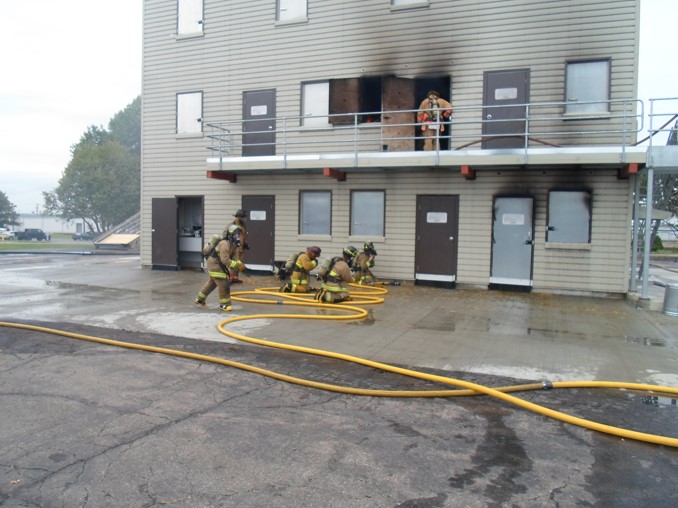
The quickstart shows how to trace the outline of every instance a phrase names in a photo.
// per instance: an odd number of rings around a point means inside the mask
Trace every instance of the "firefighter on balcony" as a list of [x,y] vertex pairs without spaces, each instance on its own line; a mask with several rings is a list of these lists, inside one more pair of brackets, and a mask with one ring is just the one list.
[[375,285],[376,279],[371,271],[371,267],[374,266],[377,253],[371,241],[364,244],[362,252],[359,253],[353,264],[353,269],[355,273],[354,278],[354,282],[360,285]]
[[351,271],[351,266],[357,254],[357,249],[351,246],[344,248],[341,257],[335,257],[325,262],[319,274],[323,281],[322,288],[316,295],[316,299],[325,303],[339,303],[351,299],[347,284],[353,282],[353,277]]
[[213,235],[203,249],[203,256],[207,258],[206,265],[210,279],[203,286],[197,296],[195,304],[205,307],[205,301],[207,297],[214,289],[218,287],[219,307],[222,311],[232,311],[230,291],[231,282],[229,273],[234,270],[242,271],[246,269],[245,265],[235,257],[237,248],[241,244],[239,232],[233,234],[221,235]]
[[425,138],[424,145],[424,150],[435,150],[439,149],[439,137],[444,131],[445,120],[449,119],[452,113],[452,105],[444,99],[442,99],[437,91],[429,91],[426,98],[421,102],[417,115],[417,122],[421,124],[422,133]]
[[[248,235],[245,220],[247,217],[247,210],[240,209],[235,212],[233,222],[224,229],[223,234],[225,237],[229,234],[233,235],[238,230],[241,241],[240,246],[236,249],[235,259],[244,262],[244,250],[249,250],[249,245],[247,241]],[[235,269],[231,271],[231,283],[239,283],[243,282],[239,278],[239,271]]]
[[279,292],[288,293],[307,293],[310,291],[309,284],[309,272],[316,268],[321,251],[320,247],[314,246],[310,246],[303,252],[290,256],[285,265],[281,267],[278,273],[278,277],[282,280],[291,271],[290,281],[280,287]]

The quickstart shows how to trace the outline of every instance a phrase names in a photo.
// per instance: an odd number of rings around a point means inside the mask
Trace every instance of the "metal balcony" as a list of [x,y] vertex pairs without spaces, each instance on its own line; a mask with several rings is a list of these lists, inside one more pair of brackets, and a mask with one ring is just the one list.
[[[612,100],[592,103],[553,102],[518,104],[507,106],[455,106],[451,117],[436,134],[435,150],[421,151],[422,134],[416,120],[416,110],[365,112],[317,117],[289,116],[258,120],[237,120],[207,123],[210,155],[207,159],[207,167],[213,177],[233,180],[237,174],[306,173],[331,168],[345,172],[407,171],[434,167],[454,169],[469,167],[484,169],[502,168],[547,167],[554,165],[576,165],[580,167],[620,167],[630,164],[645,164],[646,148],[635,146],[638,133],[643,130],[644,106],[641,100]],[[595,111],[588,113],[570,113],[574,105]]]

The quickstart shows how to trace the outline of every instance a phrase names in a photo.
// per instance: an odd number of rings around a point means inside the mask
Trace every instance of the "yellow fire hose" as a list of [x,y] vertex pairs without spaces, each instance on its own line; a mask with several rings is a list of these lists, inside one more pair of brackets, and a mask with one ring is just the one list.
[[428,374],[340,353],[253,338],[227,330],[226,325],[239,321],[258,319],[307,319],[330,320],[357,320],[365,318],[368,314],[366,310],[355,305],[369,305],[381,303],[385,300],[379,295],[388,293],[383,287],[355,286],[362,291],[352,291],[350,304],[328,304],[310,300],[309,295],[299,295],[277,292],[277,288],[261,288],[254,291],[232,292],[232,300],[251,303],[289,305],[318,308],[339,312],[333,315],[289,314],[258,314],[232,317],[222,320],[218,325],[219,331],[229,337],[254,344],[333,358],[436,383],[460,387],[465,389],[433,390],[385,390],[365,389],[341,386],[294,377],[222,358],[170,349],[91,336],[38,326],[7,322],[0,322],[0,326],[36,331],[115,346],[181,357],[233,367],[290,383],[323,390],[354,395],[389,397],[447,397],[487,395],[548,417],[585,428],[625,438],[674,447],[678,447],[678,438],[668,437],[634,431],[599,423],[559,412],[508,394],[512,392],[564,388],[610,388],[667,394],[678,396],[678,388],[647,384],[601,381],[580,381],[526,384],[491,388],[478,384],[444,376]]

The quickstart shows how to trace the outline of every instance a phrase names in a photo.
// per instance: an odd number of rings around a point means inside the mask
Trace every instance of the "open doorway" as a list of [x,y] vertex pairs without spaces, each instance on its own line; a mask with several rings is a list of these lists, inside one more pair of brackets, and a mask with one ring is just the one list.
[[[451,92],[451,81],[449,76],[415,78],[415,91],[416,103],[412,108],[418,108],[420,103],[425,99],[429,91],[437,91],[442,99],[444,99],[452,103]],[[449,123],[446,123],[444,132],[440,132],[440,150],[450,150],[450,145],[451,127]],[[424,144],[424,138],[420,127],[418,125],[416,131],[415,150],[419,151],[423,150]]]

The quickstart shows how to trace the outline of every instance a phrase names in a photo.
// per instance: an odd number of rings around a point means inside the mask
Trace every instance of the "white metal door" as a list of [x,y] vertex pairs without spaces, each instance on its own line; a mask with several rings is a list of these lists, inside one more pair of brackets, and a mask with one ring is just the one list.
[[532,287],[533,234],[533,197],[500,197],[495,199],[494,204],[492,243],[492,258],[490,284],[521,286]]

